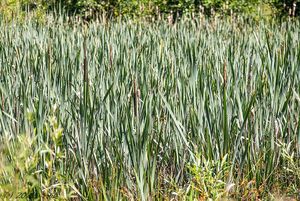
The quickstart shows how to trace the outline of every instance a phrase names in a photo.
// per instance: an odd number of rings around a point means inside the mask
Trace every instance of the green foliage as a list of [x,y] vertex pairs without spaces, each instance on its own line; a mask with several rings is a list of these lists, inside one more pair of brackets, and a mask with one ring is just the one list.
[[19,135],[14,141],[7,139],[2,140],[1,152],[0,154],[1,158],[0,167],[0,195],[1,199],[5,198],[7,199],[9,198],[14,199],[23,197],[33,197],[41,192],[40,186],[38,181],[38,177],[36,173],[36,168],[38,164],[37,156],[34,152],[31,137],[26,135]]
[[[47,12],[52,12],[56,13],[63,10],[72,15],[75,14],[83,17],[86,19],[91,19],[103,14],[107,17],[118,17],[122,16],[134,18],[159,18],[172,15],[175,20],[185,14],[191,14],[203,12],[207,15],[232,15],[232,14],[256,17],[276,15],[278,16],[291,15],[299,15],[299,0],[125,0],[53,0],[49,1],[41,0],[36,1],[32,0],[3,0],[0,4],[0,10],[2,14],[8,18],[24,18],[25,13],[29,12],[35,14],[37,19],[41,18],[43,19]],[[266,8],[269,10],[266,12]]]
[[93,21],[88,24],[74,20],[69,23],[60,18],[53,22],[49,20],[42,24],[29,20],[21,24],[0,21],[0,83],[0,133],[2,142],[0,178],[1,196],[16,186],[16,193],[25,193],[27,197],[38,199],[43,196],[66,199],[72,196],[89,200],[149,200],[178,199],[217,198],[224,195],[247,200],[264,197],[280,184],[292,197],[300,186],[298,175],[299,169],[299,134],[300,80],[299,71],[300,59],[299,24],[297,20],[280,23],[248,21],[234,17],[222,19],[215,17],[208,19],[198,17],[192,20],[183,17],[181,21],[171,25],[167,22],[153,23],[146,21],[114,21],[110,23]]
[[219,200],[226,197],[228,193],[225,191],[230,191],[230,189],[226,189],[226,186],[227,181],[230,168],[230,165],[228,164],[227,155],[221,160],[217,161],[211,161],[207,160],[201,155],[196,159],[197,161],[190,167],[190,171],[192,176],[191,183],[191,187],[187,193],[189,197],[190,196],[194,197],[198,197],[202,200]]
[[64,162],[65,164],[66,151],[62,146],[62,130],[59,126],[55,116],[52,116],[44,126],[44,133],[50,137],[47,141],[38,145],[38,136],[34,135],[36,131],[34,127],[34,133],[19,135],[15,138],[11,138],[7,133],[1,140],[2,145],[0,148],[0,199],[25,199],[36,200],[57,198],[55,199],[66,200],[74,196],[78,192],[75,187],[71,182],[69,175],[62,169]]
[[48,4],[52,1],[46,1],[40,0],[34,1],[36,0],[2,0],[0,3],[0,17],[7,19],[5,20],[25,21],[27,16],[29,12],[32,18],[36,19],[41,21],[44,20],[48,7]]

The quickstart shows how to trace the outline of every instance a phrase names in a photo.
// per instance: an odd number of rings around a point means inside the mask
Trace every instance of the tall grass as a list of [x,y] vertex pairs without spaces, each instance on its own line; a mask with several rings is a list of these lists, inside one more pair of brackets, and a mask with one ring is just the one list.
[[[222,20],[183,20],[173,25],[163,22],[149,24],[145,22],[119,21],[106,24],[95,22],[85,26],[79,24],[69,25],[60,20],[43,25],[30,21],[23,24],[0,22],[0,94],[1,98],[0,131],[2,141],[3,167],[0,176],[0,195],[6,197],[19,195],[8,195],[8,185],[16,186],[16,181],[27,184],[26,190],[15,186],[28,198],[52,197],[90,199],[97,200],[147,200],[211,198],[215,199],[226,196],[256,199],[276,190],[292,196],[299,194],[300,114],[300,61],[299,22],[269,23],[251,23]],[[32,163],[28,164],[18,154],[22,149]],[[23,160],[26,168],[16,168]]]

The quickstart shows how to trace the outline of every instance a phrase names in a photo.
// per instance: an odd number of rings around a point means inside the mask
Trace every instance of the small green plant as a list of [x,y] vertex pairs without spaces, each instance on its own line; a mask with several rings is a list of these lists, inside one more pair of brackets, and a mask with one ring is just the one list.
[[0,197],[6,199],[29,198],[40,197],[42,190],[39,184],[39,180],[37,168],[38,164],[38,153],[34,146],[34,141],[30,135],[18,135],[15,139],[11,139],[7,138],[1,140],[2,144],[0,154]]
[[[64,162],[66,151],[62,145],[63,130],[59,125],[55,116],[51,116],[48,121],[44,126],[44,132],[50,136],[49,140],[38,145],[37,136],[33,133],[22,134],[12,138],[7,135],[1,139],[3,145],[0,148],[0,198],[5,199],[16,199],[20,198],[33,200],[42,198],[47,199],[60,199],[62,200],[74,197],[77,191],[74,185],[70,180],[67,173],[65,173],[61,167],[64,165]],[[33,116],[29,114],[28,116]]]
[[225,197],[227,192],[226,191],[226,182],[228,179],[229,174],[230,166],[227,160],[227,155],[220,161],[214,161],[205,159],[203,156],[198,156],[196,163],[190,166],[189,168],[192,179],[189,189],[188,195],[192,193],[193,197],[197,197],[201,200],[217,200]]

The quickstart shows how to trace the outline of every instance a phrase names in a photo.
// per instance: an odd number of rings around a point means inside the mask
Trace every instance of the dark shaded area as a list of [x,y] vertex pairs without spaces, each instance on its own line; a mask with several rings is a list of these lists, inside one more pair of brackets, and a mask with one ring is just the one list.
[[278,10],[281,15],[299,16],[300,12],[299,10],[300,2],[299,0],[274,0],[273,3],[273,4]]

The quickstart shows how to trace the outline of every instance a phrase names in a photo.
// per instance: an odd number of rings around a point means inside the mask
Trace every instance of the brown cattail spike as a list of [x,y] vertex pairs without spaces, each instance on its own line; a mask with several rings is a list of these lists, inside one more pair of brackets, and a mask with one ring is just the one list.
[[112,52],[112,47],[110,44],[109,50],[109,54],[110,64],[110,68],[114,67],[111,65],[113,65],[112,61],[113,61],[112,55],[113,57]]
[[224,88],[226,86],[227,80],[227,67],[226,62],[224,62],[223,71],[223,80]]
[[85,83],[88,83],[88,68],[87,53],[87,39],[85,35],[84,40],[83,48],[84,52],[84,63],[83,67],[84,73],[84,77],[83,79]]
[[136,78],[134,81],[134,92],[133,96],[134,102],[134,114],[137,118],[138,115],[139,105],[140,94],[140,90],[139,90],[136,82]]

